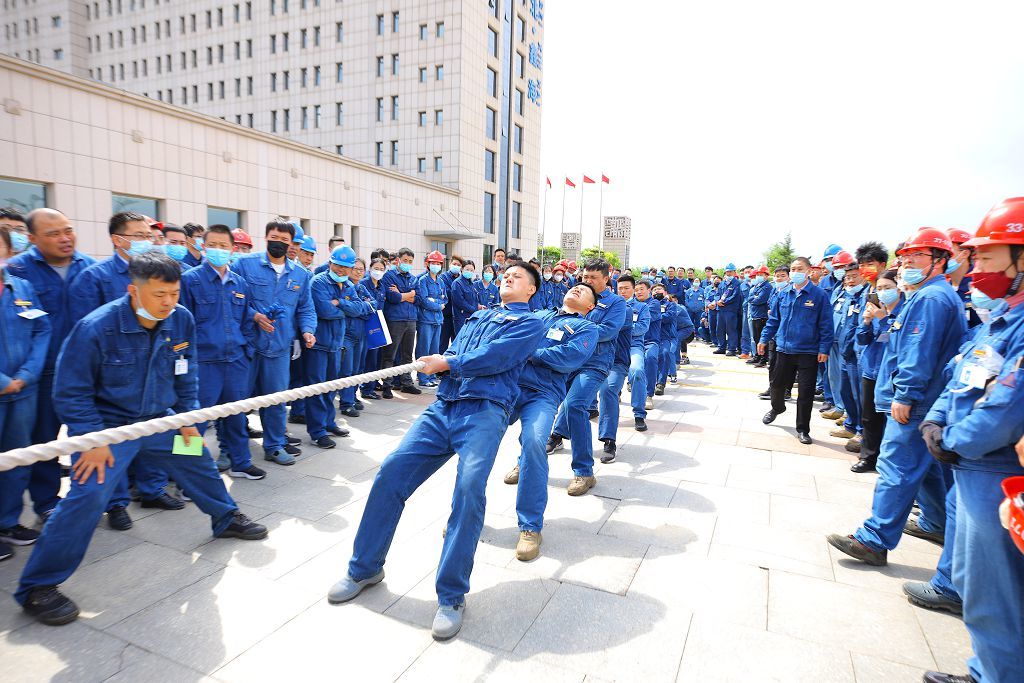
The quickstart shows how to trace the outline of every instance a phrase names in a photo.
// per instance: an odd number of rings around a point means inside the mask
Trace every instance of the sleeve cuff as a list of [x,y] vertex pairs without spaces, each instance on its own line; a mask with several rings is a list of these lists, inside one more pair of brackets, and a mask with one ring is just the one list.
[[448,356],[449,374],[454,379],[462,379],[461,366],[461,362],[458,356]]

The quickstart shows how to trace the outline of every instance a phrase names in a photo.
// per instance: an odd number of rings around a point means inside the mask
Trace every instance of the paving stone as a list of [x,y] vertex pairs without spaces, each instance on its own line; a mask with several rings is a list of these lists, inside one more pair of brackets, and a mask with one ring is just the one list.
[[961,618],[946,612],[940,612],[914,607],[913,611],[935,658],[937,670],[945,672],[962,673],[967,671],[966,661],[974,655],[968,632]]
[[699,460],[692,455],[678,454],[663,450],[652,458],[641,470],[641,475],[646,476],[656,475],[668,480],[724,485],[728,477],[729,465],[723,462],[717,462],[710,458]]
[[117,673],[121,667],[121,655],[128,646],[126,642],[89,626],[80,621],[59,628],[33,623],[4,635],[0,640],[0,659],[2,663],[2,677],[5,683],[35,683],[39,681],[102,681]]
[[902,545],[888,554],[888,564],[884,567],[874,567],[860,562],[829,546],[835,580],[840,583],[884,592],[903,597],[902,584],[907,581],[929,581],[934,574],[939,555],[922,553],[906,549]]
[[920,683],[925,672],[924,669],[889,661],[868,655],[855,652],[851,654],[857,683]]
[[692,515],[688,511],[677,508],[668,509],[635,504],[620,504],[608,519],[600,531],[601,535],[612,536],[631,541],[671,548],[700,556],[705,556],[711,541],[715,523],[715,518],[707,516]]
[[818,499],[825,502],[850,505],[859,505],[863,507],[865,519],[870,513],[875,483],[873,479],[869,479],[853,481],[839,479],[831,477],[815,477],[815,482]]
[[650,683],[674,680],[686,637],[691,614],[683,609],[669,609],[665,603],[645,597],[628,598],[570,584],[562,584],[515,650],[512,655],[537,660],[570,670],[619,681],[644,681]]
[[803,455],[786,449],[772,451],[772,469],[781,470],[797,473],[813,475],[817,477],[828,477],[859,482],[869,482],[873,484],[877,477],[875,473],[866,473],[858,474],[851,471],[848,463],[836,459]]
[[[679,481],[670,478],[644,474],[640,476],[610,474],[601,476],[597,479],[597,483],[587,495],[594,495],[624,503],[629,502],[635,502],[660,507],[667,507],[675,493]],[[562,495],[567,495],[564,488]]]
[[[184,509],[173,511],[162,511],[139,520],[135,520],[132,528],[123,533],[154,545],[160,545],[185,552],[189,552],[216,540],[212,533],[210,517],[193,504],[187,504]],[[260,520],[271,513],[247,503],[240,506],[241,511],[254,520]]]
[[211,678],[171,660],[129,644],[121,654],[121,668],[119,672],[110,678],[105,679],[104,683],[136,683],[140,681],[158,681],[162,683],[214,683],[215,679]]
[[693,515],[710,515],[722,518],[730,518],[742,520],[746,522],[767,525],[769,520],[770,495],[766,493],[682,481],[679,485],[669,507],[685,510]]
[[317,477],[304,476],[282,486],[266,491],[257,491],[252,489],[240,490],[236,487],[233,495],[240,505],[250,503],[263,508],[312,521],[316,521],[367,494],[372,480],[355,482],[346,479],[328,480]]
[[[442,680],[448,683],[475,683],[484,679],[490,683],[521,683],[525,681],[541,681],[553,683],[580,683],[586,681],[598,681],[580,673],[565,670],[550,664],[523,659],[503,650],[483,646],[460,638],[446,642],[433,642],[397,680],[400,683],[435,683]],[[467,624],[463,629],[467,628],[470,612],[466,612]]]
[[720,464],[737,465],[752,468],[771,469],[771,451],[756,447],[740,446],[732,446],[707,442],[701,442],[695,454],[695,458],[702,463],[710,464],[715,463]]
[[861,506],[837,504],[782,495],[771,494],[770,515],[771,525],[782,528],[827,534],[857,528],[864,519],[864,511]]
[[786,571],[831,580],[833,576],[831,561],[824,538],[819,534],[791,530],[730,519],[720,519],[717,524],[708,555],[710,559],[729,560],[757,566]]
[[741,465],[731,465],[726,486],[743,490],[756,491],[812,499],[818,498],[813,476],[782,471],[752,467]]
[[926,669],[935,669],[935,661],[911,605],[895,596],[784,572],[772,572],[769,581],[768,631],[806,639],[828,645],[839,642],[852,651],[870,653],[877,657]]

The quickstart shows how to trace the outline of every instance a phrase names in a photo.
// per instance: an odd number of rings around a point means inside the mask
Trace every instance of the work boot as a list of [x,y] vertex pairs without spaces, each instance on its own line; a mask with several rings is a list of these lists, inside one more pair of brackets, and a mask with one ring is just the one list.
[[520,473],[520,469],[518,465],[517,465],[509,471],[505,476],[503,480],[505,484],[512,485],[518,484],[519,480]]
[[862,473],[875,472],[876,470],[875,463],[866,459],[860,459],[850,467],[851,471],[855,473]]
[[724,349],[719,348],[712,352],[713,355],[724,355],[726,354],[726,350]]
[[383,569],[376,575],[365,580],[357,581],[347,575],[333,585],[328,594],[328,601],[332,604],[339,604],[352,600],[357,596],[366,588],[378,584],[383,580],[385,575]]
[[771,400],[771,389],[769,388],[764,391],[759,393],[758,397],[763,400]]
[[108,525],[112,530],[123,531],[132,528],[133,522],[124,506],[114,506],[107,511]]
[[840,427],[840,428],[832,430],[829,432],[832,437],[843,439],[851,439],[857,435],[844,427]]
[[563,444],[563,437],[555,434],[551,434],[549,438],[546,447],[546,453],[549,454],[561,449]]
[[935,589],[929,582],[905,582],[902,587],[904,593],[912,604],[934,611],[947,611],[957,615],[962,615],[963,601],[951,599]]
[[845,412],[843,415],[835,420],[835,424],[840,427],[844,427],[846,421],[846,417]]
[[574,476],[573,480],[569,485],[567,491],[568,495],[573,496],[580,496],[584,494],[596,485],[596,477],[592,476],[582,477],[584,476]]
[[849,452],[856,453],[860,453],[861,449],[862,439],[862,435],[858,434],[848,440],[845,446],[845,450]]
[[605,454],[601,456],[601,463],[608,464],[615,460],[617,447],[614,440],[609,439],[604,442],[603,453]]
[[458,605],[448,606],[440,605],[436,613],[432,625],[432,634],[435,640],[443,641],[451,639],[458,633],[462,626],[465,607],[464,605]]
[[381,396],[384,399],[393,399],[393,393],[391,387],[385,386],[382,391]]
[[412,395],[419,395],[423,393],[421,389],[411,384],[403,385],[400,390],[402,393],[406,393]]
[[658,396],[664,395],[665,388],[665,384],[657,383],[655,389],[654,394]]
[[649,396],[649,397],[646,398],[645,403],[645,410],[652,410],[654,407],[653,398]]
[[746,360],[751,359],[751,355],[747,353],[742,353],[737,357],[742,360]]
[[599,416],[599,410],[595,409],[591,409],[590,411],[589,409],[589,419],[592,420],[597,419]]
[[832,410],[836,407],[830,402],[826,401],[819,409],[819,413],[823,415],[827,412]]
[[79,616],[79,610],[75,603],[61,593],[56,586],[42,586],[31,589],[23,606],[23,610],[42,624],[54,626],[69,624]]
[[873,566],[885,566],[887,563],[887,550],[877,551],[865,545],[859,541],[852,535],[845,536],[837,534],[829,534],[827,537],[827,542],[834,547],[845,554],[853,558]]
[[822,418],[829,420],[835,420],[844,417],[844,412],[838,409],[833,406],[828,410],[822,409],[821,414]]
[[516,558],[520,561],[527,562],[532,560],[539,556],[542,537],[540,531],[521,531],[516,549]]
[[923,529],[919,524],[918,520],[914,518],[909,518],[904,526],[903,533],[915,537],[929,541],[939,546],[944,546],[944,532],[930,532]]
[[635,430],[639,432],[647,431],[648,427],[644,418],[635,418]]
[[155,497],[150,499],[142,499],[140,505],[144,508],[159,508],[165,510],[182,510],[185,506],[184,502],[164,492]]
[[217,535],[218,538],[238,538],[242,540],[260,540],[266,538],[268,534],[268,530],[265,526],[255,522],[250,519],[244,514],[236,510],[232,520],[228,527]]
[[922,678],[923,683],[978,683],[976,679],[969,674],[957,675],[932,671],[927,671]]

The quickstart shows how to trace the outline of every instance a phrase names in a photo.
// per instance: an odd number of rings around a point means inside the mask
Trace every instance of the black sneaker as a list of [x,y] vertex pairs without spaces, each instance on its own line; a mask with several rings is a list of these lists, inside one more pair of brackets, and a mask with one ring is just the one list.
[[357,410],[361,411],[365,409],[365,404],[364,404],[360,401],[356,400],[353,407]]
[[384,399],[393,399],[393,393],[391,387],[385,386],[382,391],[381,397]]
[[601,456],[601,462],[605,464],[613,462],[616,457],[616,442],[613,440],[605,440],[603,450],[605,454]]
[[185,506],[184,502],[164,492],[153,499],[141,499],[141,507],[146,508],[158,508],[166,510],[182,510]]
[[107,511],[108,525],[113,530],[124,531],[132,528],[133,522],[124,506],[114,506]]
[[368,400],[380,400],[382,397],[374,392],[369,392],[367,393],[361,393],[361,397]]
[[347,430],[334,425],[326,428],[329,433],[335,436],[344,438],[349,436],[350,432]]
[[737,355],[738,354],[734,351],[729,350],[725,355],[728,357],[736,357]]
[[819,413],[831,412],[835,407],[831,402],[826,401],[819,409]]
[[240,512],[236,511],[230,525],[216,537],[220,538],[238,538],[244,540],[260,540],[267,537],[268,531],[265,526],[252,521],[247,516]]
[[9,545],[5,543],[0,543],[0,561],[9,559],[14,556],[14,549]]
[[419,395],[423,393],[421,389],[411,384],[404,385],[399,389],[403,393],[414,395]]
[[344,409],[340,410],[340,414],[349,417],[356,418],[360,416],[360,412],[353,406],[349,406]]
[[326,449],[332,449],[336,447],[336,442],[329,437],[324,436],[312,442],[315,445],[321,448]]
[[597,419],[599,416],[599,410],[595,409],[591,409],[590,411],[589,409],[589,419],[592,420]]
[[25,546],[33,544],[40,537],[40,532],[30,529],[19,524],[9,528],[0,529],[0,542],[17,546]]
[[549,438],[546,447],[546,452],[550,454],[562,448],[563,442],[563,438],[560,436],[552,434]]
[[644,418],[635,418],[635,430],[639,432],[647,431],[648,427]]
[[282,447],[286,453],[293,456],[300,455],[302,451],[298,446],[289,443]]
[[258,439],[263,437],[263,430],[255,429],[251,427],[247,427],[248,438],[253,439]]
[[301,425],[306,424],[306,418],[304,415],[294,414],[290,414],[288,418],[288,422],[292,424],[297,424]]
[[228,475],[234,478],[244,478],[252,480],[260,480],[266,477],[266,472],[254,465],[250,465],[249,467],[243,470],[230,470]]
[[770,400],[771,398],[771,391],[772,390],[768,389],[758,394],[758,397],[763,400]]
[[654,394],[660,396],[660,395],[664,395],[665,386],[664,385],[659,383],[660,384],[656,384]]
[[79,609],[74,602],[59,592],[55,586],[36,587],[30,591],[23,606],[23,610],[42,624],[54,626],[69,624],[79,616]]
[[301,439],[286,433],[286,437],[285,440],[286,444],[296,446],[301,444]]
[[718,349],[714,351],[711,353],[714,355],[724,355],[726,354],[726,350],[722,349]]

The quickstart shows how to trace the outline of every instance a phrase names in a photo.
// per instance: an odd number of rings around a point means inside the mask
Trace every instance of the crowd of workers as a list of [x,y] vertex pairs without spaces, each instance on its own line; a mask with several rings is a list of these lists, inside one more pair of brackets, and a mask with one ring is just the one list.
[[[548,456],[570,441],[573,473],[567,494],[582,496],[596,485],[591,419],[595,419],[604,464],[616,459],[620,399],[631,406],[634,430],[646,432],[648,412],[688,361],[688,345],[698,339],[717,347],[713,353],[768,370],[768,425],[795,403],[796,438],[809,445],[813,402],[857,459],[853,472],[879,472],[870,515],[854,534],[830,534],[827,542],[856,560],[881,567],[904,533],[944,545],[932,582],[905,584],[908,599],[919,606],[962,614],[976,652],[965,678],[929,671],[925,681],[1016,681],[1024,671],[1024,557],[1006,531],[1024,500],[1004,499],[1003,480],[1024,475],[1022,392],[1024,243],[1024,199],[1010,199],[994,207],[977,231],[921,229],[897,247],[894,259],[878,241],[847,250],[831,244],[820,261],[800,257],[778,267],[671,268],[620,272],[602,258],[549,264],[496,250],[491,264],[431,251],[419,263],[412,249],[376,250],[365,260],[339,238],[332,238],[325,262],[315,266],[317,243],[295,223],[274,220],[265,227],[265,251],[254,253],[250,235],[221,225],[163,224],[131,212],[117,213],[108,222],[113,255],[99,262],[77,251],[75,229],[56,209],[0,210],[0,452],[54,440],[64,424],[73,436],[421,360],[420,371],[262,409],[257,432],[242,413],[216,421],[217,460],[203,446],[205,424],[74,454],[69,493],[61,500],[61,464],[55,459],[0,472],[0,560],[13,555],[12,546],[35,545],[15,595],[27,614],[55,626],[75,620],[79,608],[57,589],[78,567],[101,517],[116,531],[131,528],[128,503],[179,511],[189,499],[210,516],[214,536],[259,540],[269,532],[240,512],[219,475],[255,480],[274,475],[253,463],[250,439],[261,438],[264,462],[290,466],[303,451],[287,425],[304,425],[311,445],[328,450],[349,434],[337,416],[358,419],[367,402],[436,387],[436,397],[381,466],[366,502],[347,572],[327,595],[332,603],[345,603],[384,578],[384,563],[406,499],[454,454],[460,461],[438,572],[434,637],[447,640],[459,631],[484,514],[486,483],[507,426],[521,422],[520,457],[503,481],[516,487],[520,562],[539,556],[548,490]],[[21,525],[26,491],[43,530]]]

